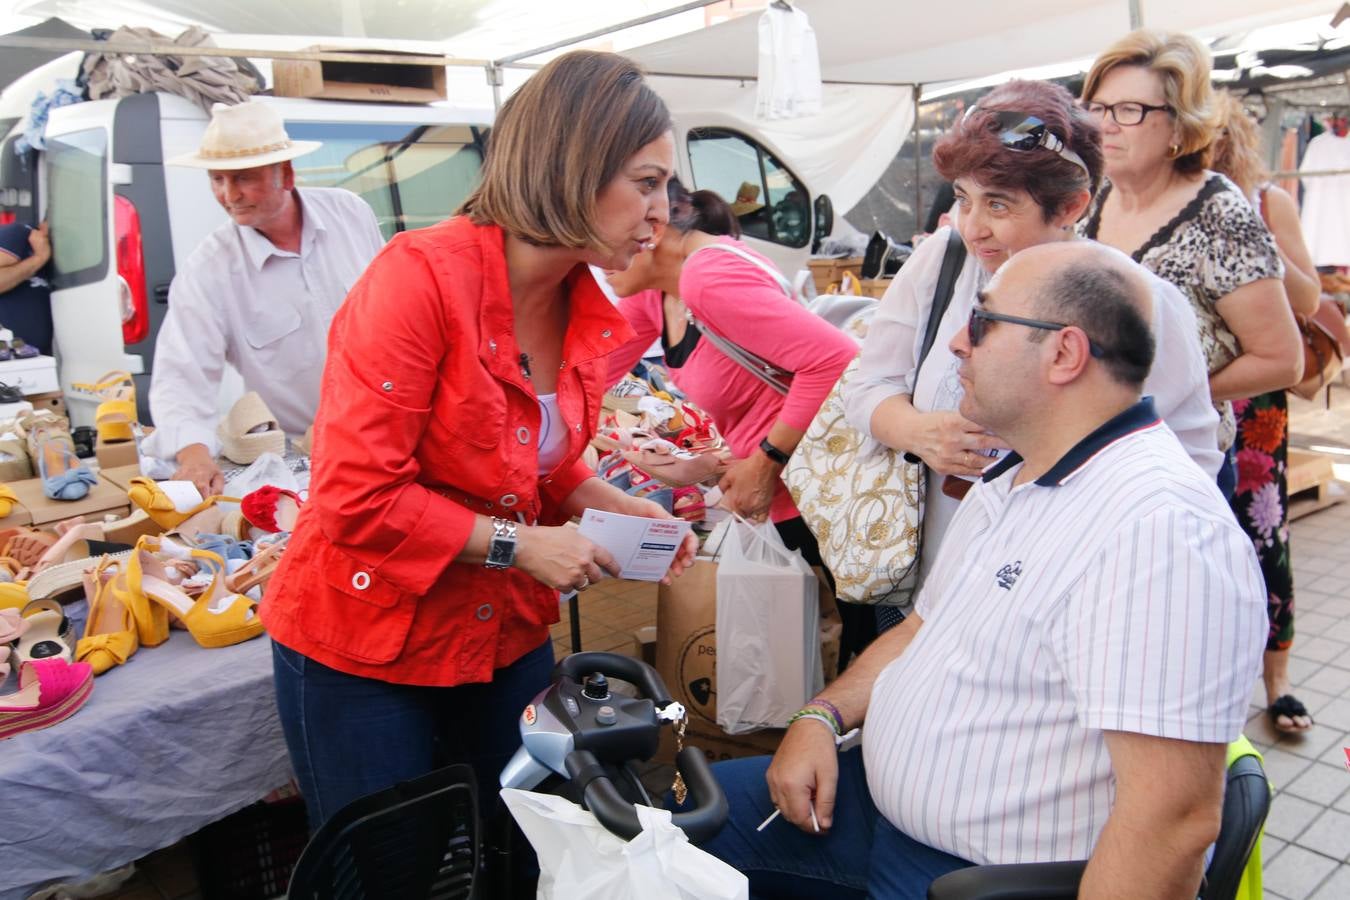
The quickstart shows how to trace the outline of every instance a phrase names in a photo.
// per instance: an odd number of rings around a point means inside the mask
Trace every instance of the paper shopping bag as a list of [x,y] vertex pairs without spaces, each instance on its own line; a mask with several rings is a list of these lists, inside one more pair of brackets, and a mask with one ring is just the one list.
[[789,716],[823,687],[817,576],[798,551],[787,550],[773,525],[732,521],[723,544],[717,572],[716,671],[719,688],[717,722],[731,735],[784,726]]

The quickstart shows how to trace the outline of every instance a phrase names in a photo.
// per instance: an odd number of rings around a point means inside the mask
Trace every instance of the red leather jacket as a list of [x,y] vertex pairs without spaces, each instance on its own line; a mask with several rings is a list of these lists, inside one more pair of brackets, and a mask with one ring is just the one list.
[[606,355],[629,339],[632,332],[581,264],[569,276],[570,316],[557,388],[559,409],[570,430],[567,454],[554,470],[541,478],[536,457],[541,414],[534,391],[519,369],[502,231],[456,217],[436,226],[396,236],[367,269],[332,322],[315,435],[311,493],[262,604],[261,615],[273,639],[333,669],[391,682],[445,686],[491,680],[494,669],[509,664],[548,639],[548,626],[559,619],[558,594],[521,572],[452,562],[470,535],[476,513],[550,524],[564,521],[558,507],[591,472],[578,458],[594,433],[607,372]]

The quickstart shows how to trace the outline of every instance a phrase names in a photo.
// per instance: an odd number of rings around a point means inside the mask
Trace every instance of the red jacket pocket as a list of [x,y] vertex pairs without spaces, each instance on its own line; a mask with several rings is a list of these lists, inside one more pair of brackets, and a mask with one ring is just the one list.
[[416,610],[418,598],[386,581],[370,566],[352,557],[326,541],[317,541],[309,564],[287,573],[292,577],[306,573],[318,577],[314,589],[298,589],[301,627],[309,637],[333,651],[356,661],[373,664],[389,663],[400,655],[407,641]]

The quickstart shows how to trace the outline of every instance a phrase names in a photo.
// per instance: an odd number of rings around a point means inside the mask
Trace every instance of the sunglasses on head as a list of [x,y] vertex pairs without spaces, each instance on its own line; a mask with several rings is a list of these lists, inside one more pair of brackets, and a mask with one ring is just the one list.
[[[996,313],[977,307],[973,307],[967,324],[969,339],[972,348],[979,346],[987,332],[989,322],[1007,322],[1035,329],[1057,331],[1071,326],[1066,324]],[[1105,356],[1104,349],[1089,337],[1089,349],[1092,356],[1099,359]]]
[[1020,152],[1032,151],[1042,146],[1079,167],[1090,176],[1090,172],[1084,160],[1075,152],[1067,147],[1059,137],[1052,133],[1044,121],[1033,115],[1015,111],[984,110],[976,104],[968,110],[963,120],[968,118],[978,110],[990,115],[998,127],[1000,144],[1009,149]]

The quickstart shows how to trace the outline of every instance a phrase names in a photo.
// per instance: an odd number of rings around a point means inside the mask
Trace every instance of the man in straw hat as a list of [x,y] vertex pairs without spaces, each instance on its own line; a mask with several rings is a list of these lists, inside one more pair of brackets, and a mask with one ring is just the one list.
[[145,452],[177,461],[175,478],[193,481],[204,496],[221,493],[224,478],[215,463],[217,399],[225,362],[240,372],[247,390],[258,392],[285,431],[300,435],[312,424],[317,408],[329,323],[351,287],[384,243],[371,208],[347,189],[297,188],[291,160],[319,149],[320,142],[290,140],[279,114],[265,103],[251,102],[232,106],[216,104],[198,151],[168,160],[168,164],[207,169],[213,196],[231,218],[208,236],[181,267],[171,285],[168,311],[157,340],[149,402],[156,426]]

